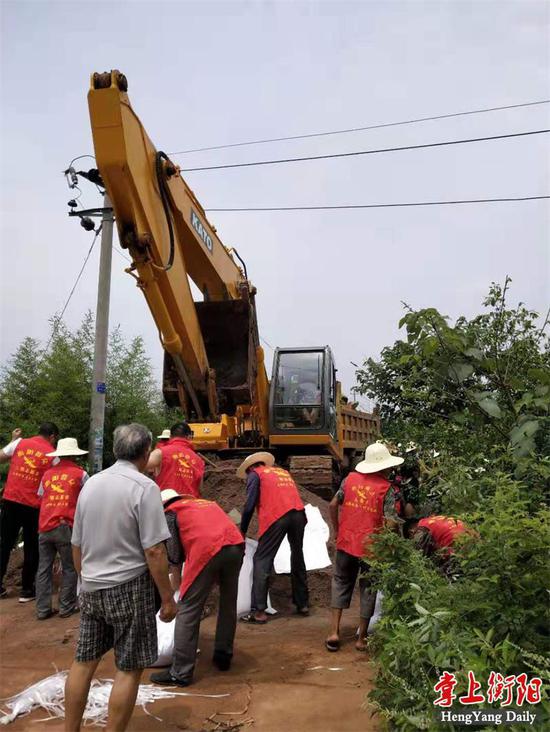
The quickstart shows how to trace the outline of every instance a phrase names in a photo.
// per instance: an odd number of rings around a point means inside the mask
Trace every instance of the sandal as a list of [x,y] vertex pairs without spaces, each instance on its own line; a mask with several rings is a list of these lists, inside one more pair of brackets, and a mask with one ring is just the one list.
[[267,620],[257,620],[253,613],[248,613],[240,618],[240,621],[245,623],[262,625],[267,624]]
[[339,650],[340,648],[340,640],[327,640],[329,639],[325,640],[325,646],[328,652],[335,652]]

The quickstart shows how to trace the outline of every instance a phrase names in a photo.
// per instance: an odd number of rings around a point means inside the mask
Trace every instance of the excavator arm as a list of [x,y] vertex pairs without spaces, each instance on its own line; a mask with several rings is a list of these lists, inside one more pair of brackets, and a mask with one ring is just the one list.
[[[220,239],[193,192],[182,178],[178,167],[162,152],[156,150],[128,99],[126,78],[117,70],[92,76],[88,100],[97,166],[113,205],[121,246],[131,254],[132,264],[127,271],[134,276],[145,297],[157,327],[165,353],[163,389],[168,404],[180,404],[187,416],[199,422],[221,420],[221,416],[256,411],[263,426],[261,431],[267,433],[267,379],[259,339],[254,300],[255,290]],[[194,302],[189,277],[203,294],[204,302]]]

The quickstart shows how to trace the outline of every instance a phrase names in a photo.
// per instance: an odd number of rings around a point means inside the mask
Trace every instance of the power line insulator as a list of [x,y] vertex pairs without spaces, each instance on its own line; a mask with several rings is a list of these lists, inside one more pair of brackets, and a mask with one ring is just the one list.
[[87,217],[81,217],[80,222],[81,226],[87,231],[94,231],[95,229],[95,225],[91,218]]
[[104,188],[105,185],[97,168],[92,168],[88,171],[77,171],[77,174],[95,184],[100,186]]
[[78,204],[77,204],[76,200],[72,199],[68,201],[67,205],[72,209],[77,208]]
[[71,166],[63,172],[66,177],[69,188],[73,189],[77,187],[78,183],[78,177],[74,167]]

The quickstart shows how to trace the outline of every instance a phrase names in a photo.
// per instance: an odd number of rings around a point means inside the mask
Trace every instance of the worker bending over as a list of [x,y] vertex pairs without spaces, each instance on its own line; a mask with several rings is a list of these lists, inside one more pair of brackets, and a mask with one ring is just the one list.
[[77,501],[81,489],[89,476],[83,468],[72,459],[89,453],[79,448],[76,438],[59,439],[56,450],[46,454],[51,458],[58,458],[59,462],[44,473],[38,493],[42,496],[39,517],[39,565],[36,580],[36,612],[38,620],[45,620],[53,615],[52,602],[52,588],[53,566],[57,554],[59,554],[62,568],[62,579],[59,595],[59,614],[63,619],[78,611],[77,598],[77,584],[78,576],[73,563],[71,540]]
[[453,568],[453,558],[456,552],[455,543],[457,538],[466,534],[474,535],[473,531],[466,526],[461,520],[451,517],[439,515],[422,518],[414,517],[406,521],[404,528],[405,536],[413,540],[415,546],[428,557],[432,557],[445,574],[452,574]]
[[329,505],[331,520],[337,539],[333,573],[331,605],[332,629],[324,644],[328,651],[337,651],[340,647],[340,625],[343,608],[349,608],[356,581],[359,574],[360,604],[359,636],[355,645],[358,651],[365,651],[368,626],[375,609],[376,592],[370,591],[369,566],[364,558],[375,534],[383,528],[385,519],[395,521],[397,517],[395,504],[397,499],[394,487],[388,479],[391,468],[401,464],[404,459],[391,455],[385,444],[375,443],[366,448],[365,457],[345,479]]
[[303,554],[303,538],[307,520],[304,507],[297,486],[288,472],[274,465],[274,456],[267,452],[259,452],[251,455],[238,467],[237,477],[246,478],[247,498],[241,521],[241,531],[245,536],[255,509],[258,514],[258,546],[253,558],[253,577],[251,607],[251,612],[240,620],[245,622],[263,624],[267,622],[266,614],[269,578],[272,570],[275,556],[286,535],[290,544],[292,597],[298,614],[308,615],[308,593],[306,569]]
[[190,440],[194,434],[186,422],[181,422],[174,425],[170,431],[171,438],[164,444],[158,443],[150,456],[146,472],[152,475],[161,490],[170,488],[180,495],[191,495],[198,498],[201,493],[205,465],[203,460],[196,452]]
[[155,684],[187,686],[192,683],[199,637],[200,620],[205,603],[213,585],[217,582],[219,586],[219,606],[214,646],[213,663],[222,671],[228,670],[231,664],[237,617],[238,580],[244,554],[244,540],[239,530],[218,504],[191,496],[179,496],[174,490],[168,489],[161,493],[171,537],[168,543],[168,557],[171,565],[185,564],[179,592],[179,600],[175,626],[173,662],[171,668],[151,674],[151,679]]

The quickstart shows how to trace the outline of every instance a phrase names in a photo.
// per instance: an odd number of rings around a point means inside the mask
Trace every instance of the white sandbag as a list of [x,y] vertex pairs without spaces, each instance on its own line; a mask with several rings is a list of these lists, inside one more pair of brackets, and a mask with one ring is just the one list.
[[368,634],[371,634],[374,630],[376,625],[381,617],[383,596],[382,592],[378,591],[377,594],[375,606],[374,613],[370,620],[368,630]]
[[[155,667],[163,667],[171,665],[172,661],[174,644],[175,618],[168,623],[164,622],[160,620],[160,613],[157,612],[156,621],[158,648],[158,657],[156,661],[152,666]],[[179,593],[175,593],[174,599],[177,603]]]
[[[253,559],[258,543],[255,539],[246,538],[245,549],[245,553],[239,577],[237,608],[237,613],[239,617],[248,613],[251,609],[251,597],[253,573]],[[269,595],[268,593],[266,613],[271,614],[276,614],[276,610],[274,610],[271,604]]]
[[[171,665],[173,653],[175,625],[175,618],[171,621],[167,623],[160,620],[160,609],[156,616],[157,641],[158,645],[158,658],[152,667],[163,667]],[[177,602],[179,597],[179,591],[174,592],[174,601]]]
[[[303,551],[305,564],[308,571],[326,568],[332,564],[326,546],[330,533],[329,527],[322,517],[320,509],[310,504],[306,504],[305,510],[308,521],[304,532]],[[277,574],[290,574],[290,546],[286,536],[278,551],[274,561],[274,569]]]
[[[381,617],[382,611],[382,606],[383,594],[378,590],[376,599],[374,612],[369,622],[368,630],[367,631],[367,635],[371,635],[374,631],[377,624]],[[359,626],[356,632],[356,637],[359,637]]]

